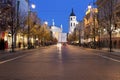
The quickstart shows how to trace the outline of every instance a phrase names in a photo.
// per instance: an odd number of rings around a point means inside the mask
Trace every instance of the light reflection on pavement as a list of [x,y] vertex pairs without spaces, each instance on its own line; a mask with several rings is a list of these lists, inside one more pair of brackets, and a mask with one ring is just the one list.
[[71,46],[67,45],[69,46],[63,46],[59,47],[59,48],[55,46],[51,46],[46,48],[34,50],[31,54],[32,55],[25,56],[16,60],[11,61],[0,65],[0,80],[120,80],[120,63],[106,59],[100,56],[96,55],[93,54],[97,54],[92,51],[88,49],[73,47],[75,46]]

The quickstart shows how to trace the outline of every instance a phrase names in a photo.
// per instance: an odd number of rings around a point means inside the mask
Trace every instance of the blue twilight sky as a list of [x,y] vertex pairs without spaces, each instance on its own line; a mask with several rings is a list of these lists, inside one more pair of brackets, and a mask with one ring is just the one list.
[[42,21],[48,21],[48,25],[52,25],[52,19],[54,19],[55,23],[56,26],[60,26],[62,23],[63,27],[63,32],[68,32],[69,28],[69,16],[72,10],[73,7],[74,11],[74,12],[77,17],[77,19],[78,21],[83,19],[83,18],[85,14],[85,12],[87,9],[88,4],[92,3],[94,0],[30,0],[30,2],[35,4],[36,6],[35,10],[33,11],[36,11],[39,17]]

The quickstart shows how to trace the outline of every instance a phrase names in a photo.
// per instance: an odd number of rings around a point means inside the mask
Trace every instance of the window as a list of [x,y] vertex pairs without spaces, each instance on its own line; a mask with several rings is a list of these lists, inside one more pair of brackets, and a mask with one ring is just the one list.
[[75,24],[74,22],[74,26],[77,26]]
[[72,18],[71,19],[72,21]]
[[71,25],[72,27],[72,22]]

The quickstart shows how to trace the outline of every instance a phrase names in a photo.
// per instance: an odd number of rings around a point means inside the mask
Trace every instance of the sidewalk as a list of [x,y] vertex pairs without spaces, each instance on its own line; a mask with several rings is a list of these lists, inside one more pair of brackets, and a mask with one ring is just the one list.
[[23,54],[20,52],[24,50],[22,49],[16,48],[14,52],[10,52],[12,51],[10,49],[4,50],[0,50],[0,61],[8,58],[9,56],[10,58],[21,54]]
[[11,53],[14,53],[18,51],[27,50],[25,49],[24,49],[20,48],[22,49],[16,48],[15,47],[14,52],[11,52],[11,49],[1,50],[0,51],[0,55]]
[[29,51],[27,50],[32,51],[34,50],[32,49],[39,49],[39,48],[43,49],[47,47],[40,47],[38,48],[29,49],[25,48],[26,49],[20,48],[22,49],[18,48],[15,48],[13,53],[12,51],[11,53],[11,49],[4,50],[0,50],[0,61],[3,61],[4,59],[8,60],[7,59],[12,57],[16,57],[22,54],[24,54],[24,52]]
[[120,49],[112,49],[112,52],[109,52],[109,48],[102,48],[101,50],[107,51],[108,52],[112,54],[120,56]]
[[[113,47],[112,52],[109,52],[109,48],[104,48],[98,49],[100,48],[95,49],[89,48],[87,49],[97,50],[98,51],[110,53],[114,55],[120,56],[120,49],[114,49]],[[80,48],[84,48],[86,47],[82,47]],[[78,47],[80,46],[75,46]]]

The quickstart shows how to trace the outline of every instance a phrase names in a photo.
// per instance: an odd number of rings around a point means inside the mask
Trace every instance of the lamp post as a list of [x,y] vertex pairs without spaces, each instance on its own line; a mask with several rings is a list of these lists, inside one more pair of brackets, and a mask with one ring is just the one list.
[[[30,16],[30,11],[31,13],[30,6],[30,1],[28,0],[28,47],[26,48],[30,49],[30,20],[29,22]],[[37,7],[33,4],[31,6],[31,8],[35,9],[33,8]]]
[[[43,25],[43,34],[46,33],[45,30],[46,26],[48,26],[48,22],[46,20]],[[45,36],[44,34],[42,40],[43,44],[41,45],[45,46],[45,39],[46,41]]]
[[14,52],[15,42],[15,32],[19,25],[19,6],[20,2],[21,1],[17,0],[17,15],[16,13],[17,19],[17,23],[15,27],[14,22],[14,20],[15,16],[14,18],[15,12],[14,14],[15,6],[13,6],[12,2],[11,4],[11,26],[10,24],[11,28],[11,32],[12,40],[12,45],[11,46],[12,50],[10,51]]
[[[17,16],[16,29],[20,28],[19,27],[19,9],[20,5],[19,7],[20,3],[20,0],[18,0],[17,3]],[[16,43],[15,41],[15,45],[16,47]],[[16,34],[15,35],[16,37]],[[15,39],[16,41],[16,38]]]
[[109,32],[109,37],[110,35],[109,40],[110,40],[109,43],[109,51],[112,52],[112,33],[115,29],[115,27],[112,23],[110,26],[111,26]]
[[79,42],[79,46],[81,46],[81,36],[82,26],[82,22],[81,20],[78,24],[78,25],[79,37],[78,36],[79,40],[78,38]]
[[98,46],[99,44],[99,51],[101,48],[101,39],[100,38],[101,32],[100,28],[98,31],[99,35]]

